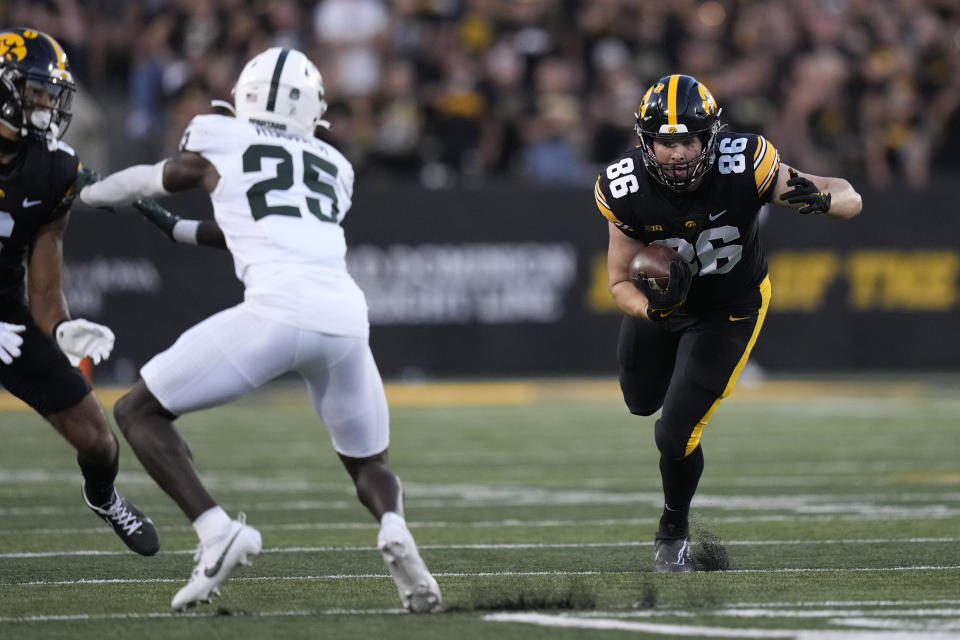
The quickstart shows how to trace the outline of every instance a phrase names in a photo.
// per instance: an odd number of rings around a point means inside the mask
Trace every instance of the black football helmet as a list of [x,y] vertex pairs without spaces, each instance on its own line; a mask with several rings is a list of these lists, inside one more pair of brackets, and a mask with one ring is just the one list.
[[0,121],[17,131],[20,135],[44,139],[52,146],[66,130],[72,117],[71,110],[72,98],[76,87],[66,54],[57,41],[47,34],[29,29],[19,28],[0,32]]
[[[645,92],[637,112],[635,129],[641,140],[645,168],[657,181],[676,191],[686,191],[696,187],[713,164],[717,133],[720,128],[720,109],[707,87],[691,76],[678,74],[673,74],[660,79]],[[656,159],[653,150],[653,141],[688,136],[692,134],[698,135],[703,143],[703,150],[698,157],[690,161],[674,163],[662,163]]]

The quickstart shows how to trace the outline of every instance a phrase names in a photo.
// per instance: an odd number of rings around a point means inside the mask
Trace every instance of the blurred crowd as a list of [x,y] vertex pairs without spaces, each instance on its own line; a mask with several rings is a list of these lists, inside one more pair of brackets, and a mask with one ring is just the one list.
[[327,135],[369,180],[415,180],[432,189],[507,177],[554,185],[590,185],[600,167],[634,142],[633,117],[644,89],[664,74],[679,72],[694,75],[711,89],[730,129],[763,133],[777,146],[784,161],[812,173],[858,177],[879,188],[896,181],[920,188],[928,183],[933,167],[958,168],[960,136],[960,1],[942,0],[487,0],[14,0],[4,5],[3,24],[46,30],[65,46],[83,91],[76,103],[77,136],[92,144],[108,135],[121,136],[135,161],[150,161],[174,149],[185,124],[214,98],[230,100],[232,84],[246,59],[272,45],[296,47],[307,53],[323,74],[333,127]]

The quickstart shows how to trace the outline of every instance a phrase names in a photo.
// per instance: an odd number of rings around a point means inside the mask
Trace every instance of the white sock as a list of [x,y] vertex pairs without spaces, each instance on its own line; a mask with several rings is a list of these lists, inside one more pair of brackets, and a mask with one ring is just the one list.
[[221,537],[229,530],[231,519],[227,513],[219,506],[215,506],[202,513],[192,524],[201,541],[206,544]]
[[403,528],[407,528],[405,520],[400,514],[391,511],[383,514],[381,521],[381,528],[388,526],[399,526]]

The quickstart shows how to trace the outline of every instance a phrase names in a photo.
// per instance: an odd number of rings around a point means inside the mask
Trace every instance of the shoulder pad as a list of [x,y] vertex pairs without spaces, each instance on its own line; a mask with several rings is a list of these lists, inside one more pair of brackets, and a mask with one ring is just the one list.
[[75,150],[69,145],[61,140],[57,140],[57,149],[61,151],[65,152],[72,156],[76,156]]
[[186,128],[180,142],[179,150],[199,153],[228,147],[232,144],[235,144],[236,128],[239,122],[234,118],[213,114],[203,114],[194,117]]
[[762,199],[769,195],[768,192],[778,173],[780,161],[777,149],[762,136],[757,134],[755,149],[753,153],[753,169],[755,182],[757,189],[757,195]]

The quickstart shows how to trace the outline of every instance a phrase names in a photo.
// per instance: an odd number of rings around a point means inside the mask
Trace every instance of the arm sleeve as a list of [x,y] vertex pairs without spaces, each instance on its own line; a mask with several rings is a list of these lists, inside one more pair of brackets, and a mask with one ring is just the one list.
[[151,198],[170,194],[163,186],[163,169],[166,159],[154,165],[136,165],[115,173],[98,182],[85,187],[81,192],[81,200],[86,204],[97,207],[107,207],[127,205],[146,197]]

